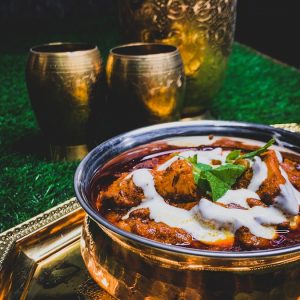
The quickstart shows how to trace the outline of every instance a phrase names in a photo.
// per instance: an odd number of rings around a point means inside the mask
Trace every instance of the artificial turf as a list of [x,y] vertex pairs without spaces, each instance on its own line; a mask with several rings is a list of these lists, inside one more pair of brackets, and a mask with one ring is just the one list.
[[[0,58],[0,185],[0,232],[58,204],[74,196],[73,185],[73,176],[78,163],[58,162],[52,162],[47,158],[45,142],[42,138],[34,117],[27,93],[24,74],[29,45],[58,40],[71,41],[84,41],[95,42],[105,59],[109,48],[119,43],[117,35],[110,23],[106,20],[106,25],[92,34],[60,34],[37,36],[19,41],[12,49],[1,49]],[[298,70],[279,63],[235,42],[228,67],[225,82],[219,94],[213,100],[211,106],[211,112],[216,119],[225,120],[234,120],[268,124],[277,123],[300,122],[300,74]]]

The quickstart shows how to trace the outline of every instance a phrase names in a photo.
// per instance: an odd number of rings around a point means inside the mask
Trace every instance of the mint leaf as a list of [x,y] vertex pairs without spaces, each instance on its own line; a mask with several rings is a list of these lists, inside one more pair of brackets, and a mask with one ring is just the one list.
[[[193,166],[195,168],[201,171],[206,170],[212,169],[213,168],[209,165],[201,163],[197,163],[197,155],[194,155],[194,156],[186,158],[182,157],[183,158],[187,161],[191,163]],[[179,157],[181,157],[180,155]]]
[[211,173],[227,184],[231,187],[236,181],[243,173],[246,169],[244,166],[240,165],[231,164],[227,164],[218,167],[212,170],[211,169]]
[[206,172],[202,172],[198,177],[198,181],[195,181],[195,182],[197,185],[199,189],[200,190],[204,192],[206,194],[211,194],[211,189],[209,183],[209,181],[207,179],[207,174]]
[[270,140],[269,140],[267,144],[255,151],[250,152],[240,156],[239,158],[244,159],[248,158],[252,158],[261,154],[262,153],[264,153],[270,146],[274,144],[275,140],[276,139],[272,139]]
[[196,184],[198,183],[200,176],[200,174],[202,174],[206,171],[210,170],[213,168],[209,165],[204,164],[200,163],[196,163],[198,164],[193,164],[193,170],[194,180]]
[[[214,202],[226,193],[243,173],[247,169],[241,165],[237,165],[230,163],[214,168],[208,164],[197,163],[197,156],[187,158],[183,158],[187,161],[192,165],[192,169],[194,180],[199,189],[206,194],[210,194]],[[235,154],[231,157],[235,157],[240,154]]]
[[[197,155],[196,155],[187,158],[181,157],[190,163],[192,164],[193,170],[193,174],[195,183],[198,184],[198,183],[200,176],[201,172],[204,171],[210,170],[213,168],[209,165],[201,163],[197,163]],[[179,156],[180,158],[180,155]]]
[[206,178],[209,185],[211,194],[213,201],[215,201],[222,197],[231,187],[230,185],[216,176],[211,172],[207,172],[206,174]]
[[241,150],[234,150],[229,153],[226,158],[226,162],[229,163],[231,163],[239,159],[247,159],[252,158],[261,154],[265,152],[270,146],[274,144],[275,140],[273,139],[272,139],[268,141],[267,144],[260,148],[254,151],[241,155],[240,156]]
[[185,158],[179,155],[178,156],[184,159],[189,162],[193,165],[197,164],[197,155],[195,154],[194,156]]
[[241,152],[241,150],[234,150],[232,151],[227,155],[226,160],[227,163],[231,162],[235,160],[240,156]]
[[243,173],[245,171],[245,167],[238,165],[231,164],[227,164],[219,167],[202,172],[199,177],[198,184],[199,189],[204,192],[209,193],[212,197],[213,201],[215,201],[222,197],[232,186],[236,181]]
[[212,166],[206,164],[200,163],[198,163],[194,165],[195,169],[202,171],[206,171],[214,169],[212,167]]

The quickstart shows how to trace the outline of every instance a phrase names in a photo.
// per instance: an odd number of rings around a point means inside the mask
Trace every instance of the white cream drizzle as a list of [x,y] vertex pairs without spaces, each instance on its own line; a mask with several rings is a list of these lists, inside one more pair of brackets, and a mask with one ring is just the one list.
[[226,157],[229,152],[227,151],[223,151],[222,148],[215,148],[215,149],[207,151],[199,151],[197,155],[197,163],[207,164],[211,165],[211,161],[214,160],[218,160],[222,163],[221,164],[225,163]]
[[257,191],[264,180],[267,179],[268,171],[267,167],[265,162],[262,161],[260,157],[256,156],[253,160],[252,168],[253,170],[253,175],[248,187],[248,189],[254,192],[256,192]]
[[214,221],[216,226],[224,227],[234,232],[238,229],[243,226],[248,228],[252,234],[256,235],[256,236],[268,239],[272,239],[276,232],[274,227],[264,226],[265,225],[274,225],[279,224],[287,220],[283,214],[277,209],[271,206],[267,207],[256,206],[246,210],[225,208],[214,203],[202,197],[198,205],[201,216],[205,219],[209,221]]
[[140,205],[132,208],[129,211],[122,219],[127,219],[132,211],[142,208],[149,208],[150,212],[150,218],[157,222],[162,222],[172,227],[181,228],[193,236],[197,240],[208,243],[212,243],[221,240],[225,240],[229,237],[233,237],[232,233],[225,230],[217,230],[210,226],[207,225],[200,219],[199,212],[197,205],[189,211],[184,209],[175,207],[166,203],[162,197],[157,192],[155,188],[153,176],[149,170],[145,169],[139,169],[131,173],[134,184],[142,189],[145,197]]
[[166,169],[174,162],[178,160],[185,159],[183,158],[193,157],[193,156],[198,154],[199,151],[195,151],[191,150],[189,151],[184,151],[179,154],[181,155],[177,155],[168,160],[164,163],[160,165],[157,169],[157,170],[161,171]]
[[[270,239],[275,237],[276,231],[274,226],[288,220],[284,213],[294,216],[298,214],[300,202],[300,192],[291,184],[285,171],[280,167],[281,174],[286,180],[285,184],[280,185],[280,193],[275,199],[274,206],[264,207],[257,206],[250,208],[247,202],[247,198],[261,199],[255,192],[259,189],[262,182],[267,178],[268,172],[266,163],[262,161],[260,157],[256,156],[253,160],[249,161],[253,171],[253,176],[247,189],[229,190],[218,200],[218,203],[227,204],[237,204],[246,209],[239,209],[223,207],[204,198],[200,200],[199,204],[195,206],[189,211],[184,209],[175,207],[166,203],[156,190],[153,176],[151,170],[145,169],[136,170],[129,174],[126,179],[132,177],[134,184],[142,189],[144,193],[144,199],[139,205],[130,209],[123,219],[127,219],[132,211],[142,208],[149,208],[150,212],[150,218],[157,222],[162,222],[172,227],[181,228],[190,234],[196,239],[204,243],[210,244],[233,237],[236,230],[243,226],[247,227],[251,233],[259,237]],[[159,171],[167,169],[171,164],[177,160],[197,155],[197,162],[212,165],[212,160],[219,160],[224,164],[229,151],[223,151],[220,147],[215,149],[206,151],[201,150],[197,151],[192,150],[188,151],[184,151],[157,167]],[[280,152],[275,150],[278,161],[283,162]]]
[[282,167],[280,167],[280,171],[286,182],[283,184],[279,185],[280,189],[280,194],[274,198],[274,205],[278,207],[283,211],[290,215],[294,216],[298,214],[299,210],[300,200],[300,193],[292,184],[289,180],[288,177],[287,173],[284,171]]
[[[203,150],[192,151],[194,150],[186,151],[184,151],[168,160],[157,168],[157,170],[161,171],[167,169],[171,164],[177,160],[183,159],[185,158],[192,157],[197,154],[197,163],[201,163],[211,165],[212,160],[219,160],[223,165],[225,162],[227,154],[228,156],[229,151],[223,151],[222,148],[214,148],[216,149],[208,150],[205,151]],[[214,166],[212,167],[217,167],[218,165]]]
[[249,198],[252,198],[260,200],[260,197],[254,192],[250,190],[246,189],[238,189],[236,190],[229,190],[220,198],[216,201],[219,203],[226,204],[224,205],[231,204],[237,204],[245,208],[250,208],[246,200]]
[[282,163],[283,162],[283,158],[281,154],[278,150],[274,150],[274,151],[279,162],[280,163]]

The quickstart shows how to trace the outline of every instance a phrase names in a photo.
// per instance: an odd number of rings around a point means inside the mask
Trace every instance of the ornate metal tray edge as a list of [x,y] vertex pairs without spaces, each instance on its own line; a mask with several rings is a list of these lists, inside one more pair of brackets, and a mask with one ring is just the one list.
[[71,214],[78,210],[82,210],[76,198],[71,198],[71,199],[48,210],[4,232],[0,236],[0,271],[2,270],[4,262],[12,249],[15,243],[20,240],[40,230],[45,227],[49,226],[51,223],[56,222],[60,219],[67,216],[69,214]]

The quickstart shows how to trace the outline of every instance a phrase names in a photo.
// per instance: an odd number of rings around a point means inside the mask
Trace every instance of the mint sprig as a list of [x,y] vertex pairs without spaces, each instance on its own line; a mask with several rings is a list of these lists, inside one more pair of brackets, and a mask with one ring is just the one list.
[[254,151],[241,155],[241,151],[239,150],[234,150],[232,151],[227,155],[226,160],[227,163],[231,163],[239,159],[250,159],[263,153],[266,152],[269,147],[274,144],[275,140],[276,139],[271,139],[262,147]]
[[215,168],[207,164],[197,163],[197,155],[184,159],[192,165],[193,169],[193,174],[195,182],[200,190],[206,194],[210,195],[214,201],[215,201],[222,197],[232,186],[236,181],[243,173],[247,169],[243,166],[229,163]]
[[241,151],[242,150],[234,150],[232,151],[228,154],[226,158],[226,162],[229,163],[234,161],[240,157]]
[[235,183],[239,177],[243,174],[247,167],[234,163],[239,159],[250,159],[263,153],[266,152],[269,147],[274,144],[275,140],[271,139],[262,147],[254,151],[241,155],[241,150],[234,150],[229,153],[226,158],[226,164],[215,168],[207,164],[197,163],[197,155],[187,158],[181,157],[191,164],[193,168],[193,172],[194,180],[200,190],[205,193],[211,196],[214,202],[215,201],[222,197]]

